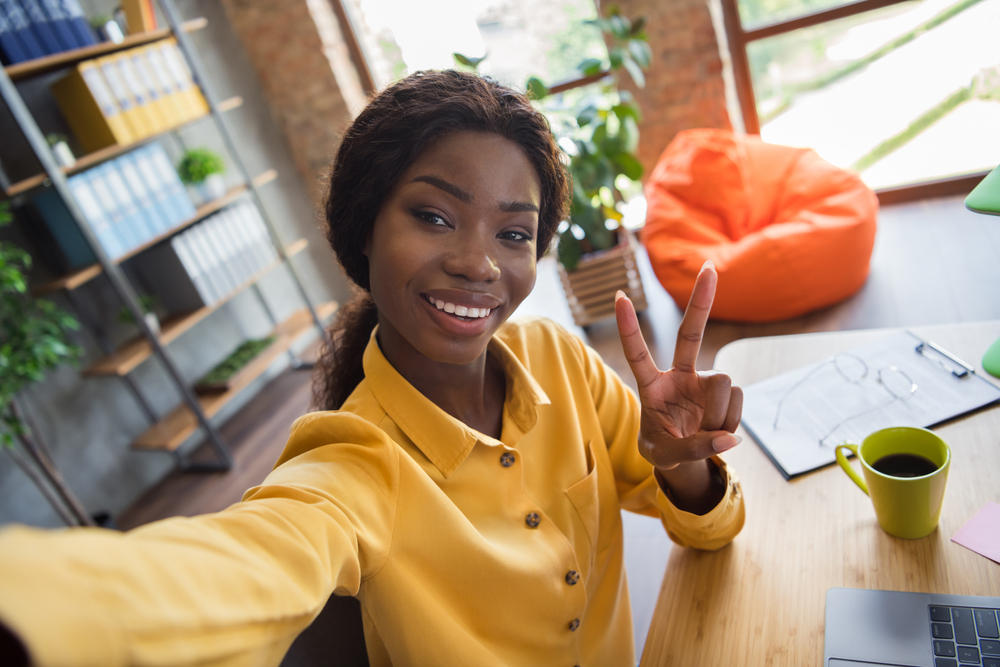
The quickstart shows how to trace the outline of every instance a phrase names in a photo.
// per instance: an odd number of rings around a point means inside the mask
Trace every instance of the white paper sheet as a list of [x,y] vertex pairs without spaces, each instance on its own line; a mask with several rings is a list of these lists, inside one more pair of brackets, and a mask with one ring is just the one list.
[[[971,372],[960,379],[934,360],[916,351],[923,340],[904,330],[844,354],[858,356],[867,366],[867,373],[863,378],[858,374],[850,375],[852,382],[838,369],[834,357],[746,386],[742,423],[787,479],[834,462],[836,445],[846,440],[858,443],[873,431],[891,426],[932,426],[1000,399],[1000,389]],[[887,378],[891,368],[899,369],[918,386],[907,400],[896,399],[878,379],[880,369]],[[841,360],[841,367],[860,366],[853,357]],[[781,406],[777,428],[774,423],[780,402]]]

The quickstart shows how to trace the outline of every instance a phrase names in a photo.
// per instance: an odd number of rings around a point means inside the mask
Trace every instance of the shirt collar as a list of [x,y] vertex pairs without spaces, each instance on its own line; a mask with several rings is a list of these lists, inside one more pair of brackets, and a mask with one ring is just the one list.
[[[372,334],[363,356],[363,366],[366,380],[376,399],[389,416],[447,479],[460,466],[478,441],[493,447],[498,441],[471,428],[443,411],[402,377],[383,355],[376,340],[377,326]],[[551,404],[548,396],[526,368],[503,341],[495,335],[488,344],[488,350],[501,361],[507,381],[504,409],[504,433],[508,432],[511,419],[522,434],[528,432],[537,422],[537,406]]]

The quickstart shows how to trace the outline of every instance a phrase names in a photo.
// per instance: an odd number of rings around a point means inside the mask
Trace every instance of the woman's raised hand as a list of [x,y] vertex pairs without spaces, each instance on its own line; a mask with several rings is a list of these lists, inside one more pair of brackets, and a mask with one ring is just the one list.
[[672,470],[681,464],[703,460],[737,445],[741,440],[733,434],[740,422],[743,400],[742,389],[733,385],[729,376],[715,371],[696,372],[695,365],[715,294],[717,275],[711,262],[706,262],[698,275],[685,313],[679,328],[672,367],[665,372],[658,369],[650,354],[641,332],[633,305],[622,291],[616,295],[616,318],[625,355],[638,386],[641,409],[639,444],[641,454],[660,471]]

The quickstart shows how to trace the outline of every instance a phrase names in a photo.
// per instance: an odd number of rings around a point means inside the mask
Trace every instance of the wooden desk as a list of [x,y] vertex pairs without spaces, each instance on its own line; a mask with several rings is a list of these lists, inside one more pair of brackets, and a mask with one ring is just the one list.
[[[1000,502],[1000,407],[993,406],[935,429],[952,448],[953,456],[939,529],[926,538],[911,541],[890,537],[879,528],[870,501],[836,464],[787,483],[748,433],[740,429],[745,442],[724,456],[741,478],[746,506],[746,525],[732,544],[715,553],[677,548],[672,549],[642,659],[642,666],[710,667],[728,665],[819,667],[823,657],[825,596],[830,587],[843,587],[1000,596],[1000,565],[951,542],[950,537],[988,501]],[[736,384],[744,385],[872,341],[889,330],[873,330],[745,339],[726,345],[716,357],[716,367],[730,374]],[[981,323],[910,328],[974,365],[981,376],[1000,382],[981,371],[981,355],[1000,334],[1000,321]]]

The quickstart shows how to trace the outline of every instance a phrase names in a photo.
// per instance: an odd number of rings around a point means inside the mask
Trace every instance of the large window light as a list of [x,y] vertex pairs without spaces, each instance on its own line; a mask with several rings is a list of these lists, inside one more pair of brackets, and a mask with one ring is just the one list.
[[1000,8],[1000,0],[865,0],[848,4],[835,0],[723,0],[746,128],[772,143],[811,147],[833,164],[858,171],[871,188],[884,189],[985,172],[1000,163]]

